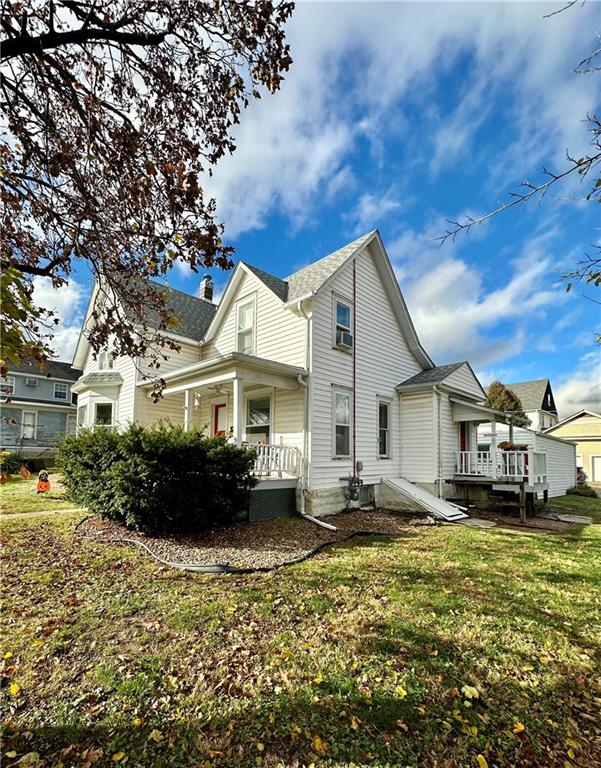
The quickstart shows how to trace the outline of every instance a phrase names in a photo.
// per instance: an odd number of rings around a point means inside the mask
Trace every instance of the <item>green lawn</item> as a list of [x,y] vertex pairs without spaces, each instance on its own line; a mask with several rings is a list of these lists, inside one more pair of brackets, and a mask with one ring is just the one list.
[[72,508],[76,505],[64,498],[64,494],[61,488],[57,488],[55,482],[48,495],[36,495],[37,475],[25,480],[17,475],[13,475],[9,481],[0,487],[0,510],[1,514],[24,513],[51,510]]
[[552,510],[561,511],[592,516],[596,523],[601,523],[601,498],[590,498],[574,495],[567,495],[560,497],[556,497],[549,499],[547,507]]
[[572,535],[546,536],[452,526],[420,529],[398,539],[358,539],[342,544],[301,565],[276,572],[239,577],[207,576],[165,569],[137,551],[72,539],[79,513],[66,513],[48,518],[4,520],[3,639],[5,739],[2,765],[11,766],[31,752],[30,765],[202,768],[209,766],[410,766],[419,768],[592,766],[601,764],[599,644],[601,637],[601,526],[577,529]]

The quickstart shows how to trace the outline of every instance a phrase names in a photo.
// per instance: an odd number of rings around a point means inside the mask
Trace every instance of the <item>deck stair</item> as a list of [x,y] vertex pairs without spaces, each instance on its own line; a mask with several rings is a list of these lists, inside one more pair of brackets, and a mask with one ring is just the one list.
[[468,517],[464,508],[435,496],[425,489],[403,478],[383,479],[383,481],[387,486],[407,499],[412,501],[435,517],[450,522],[457,522]]

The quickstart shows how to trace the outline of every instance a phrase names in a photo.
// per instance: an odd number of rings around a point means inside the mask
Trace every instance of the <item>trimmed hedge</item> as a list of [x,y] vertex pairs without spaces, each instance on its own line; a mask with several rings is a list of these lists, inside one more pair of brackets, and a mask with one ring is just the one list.
[[250,489],[257,483],[251,472],[255,456],[253,451],[228,444],[223,438],[209,438],[198,430],[184,431],[181,427],[168,424],[146,427],[133,424],[121,433],[110,429],[84,430],[77,435],[66,436],[59,447],[58,461],[69,496],[74,503],[102,516],[147,533],[195,531],[208,526],[229,524],[248,510]]

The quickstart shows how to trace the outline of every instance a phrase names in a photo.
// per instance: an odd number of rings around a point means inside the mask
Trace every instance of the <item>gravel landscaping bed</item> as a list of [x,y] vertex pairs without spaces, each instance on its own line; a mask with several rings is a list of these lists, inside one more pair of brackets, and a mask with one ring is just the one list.
[[356,510],[327,517],[325,521],[337,527],[334,532],[299,517],[295,517],[209,529],[197,534],[152,536],[129,530],[119,524],[94,516],[87,518],[78,526],[77,535],[108,543],[124,543],[125,538],[144,545],[157,558],[173,563],[193,565],[226,565],[238,568],[272,568],[292,563],[305,558],[325,545],[346,539],[360,532],[407,536],[416,525],[429,523],[419,516],[384,510]]

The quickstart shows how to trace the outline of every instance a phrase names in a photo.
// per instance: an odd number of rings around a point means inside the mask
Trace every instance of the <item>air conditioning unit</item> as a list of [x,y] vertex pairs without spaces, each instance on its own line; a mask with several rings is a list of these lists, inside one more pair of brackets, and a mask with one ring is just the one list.
[[349,333],[338,329],[336,336],[336,342],[338,347],[346,349],[352,349],[353,345],[353,336]]
[[25,378],[25,383],[27,386],[36,387],[38,386],[38,380],[34,378]]

